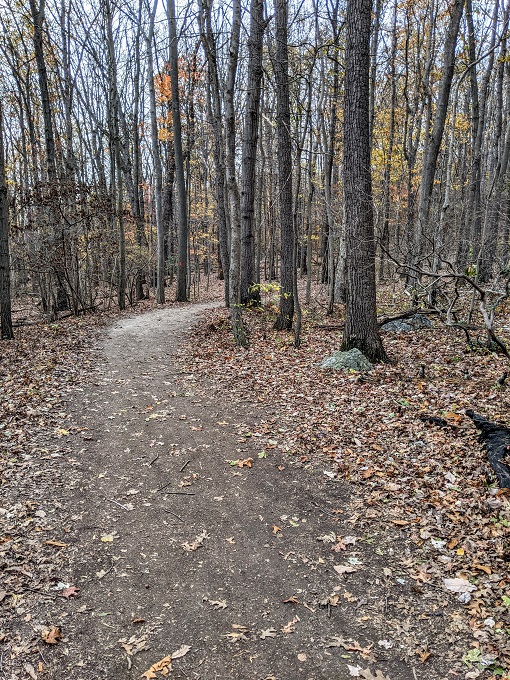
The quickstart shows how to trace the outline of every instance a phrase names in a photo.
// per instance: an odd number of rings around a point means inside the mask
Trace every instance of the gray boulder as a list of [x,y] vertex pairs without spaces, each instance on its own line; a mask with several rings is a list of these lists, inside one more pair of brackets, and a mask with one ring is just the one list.
[[418,313],[414,315],[414,316],[407,320],[407,323],[415,329],[426,328],[432,328],[433,324],[427,316]]
[[414,330],[425,328],[432,328],[433,326],[432,322],[424,315],[418,313],[407,319],[403,320],[396,320],[390,321],[382,325],[380,329],[381,331],[398,333],[403,332],[411,332]]
[[363,354],[360,350],[355,348],[347,351],[337,351],[322,361],[320,367],[324,369],[347,370],[364,371],[368,371],[372,369],[372,364]]
[[386,323],[381,326],[380,330],[386,332],[393,332],[397,333],[402,332],[412,332],[414,329],[414,327],[408,323],[400,320],[394,320]]

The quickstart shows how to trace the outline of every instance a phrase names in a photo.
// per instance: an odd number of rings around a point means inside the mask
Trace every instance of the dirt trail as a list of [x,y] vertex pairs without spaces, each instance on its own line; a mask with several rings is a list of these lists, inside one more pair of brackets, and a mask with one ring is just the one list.
[[[386,631],[369,629],[344,593],[353,587],[348,576],[339,577],[332,567],[347,559],[330,551],[331,545],[317,540],[319,536],[350,532],[334,510],[345,506],[345,487],[324,475],[322,469],[303,473],[273,451],[261,459],[256,437],[243,437],[264,415],[249,404],[234,404],[198,388],[191,376],[180,373],[175,355],[187,332],[208,304],[155,311],[118,322],[109,329],[100,349],[96,382],[76,397],[72,409],[83,430],[75,454],[79,464],[61,501],[74,522],[67,540],[71,544],[70,577],[81,595],[60,605],[64,642],[50,650],[51,677],[78,680],[116,680],[139,677],[155,663],[187,644],[192,649],[173,663],[173,678],[284,680],[297,677],[307,680],[342,680],[349,677],[348,664],[391,671],[391,680],[414,680],[414,670],[400,661],[398,649],[378,650],[377,641]],[[348,637],[364,646],[373,642],[378,659],[364,659],[346,648]],[[148,648],[128,657],[118,641],[133,636]],[[225,461],[253,458],[252,469],[234,467]],[[337,593],[338,606],[327,606],[327,597]]]

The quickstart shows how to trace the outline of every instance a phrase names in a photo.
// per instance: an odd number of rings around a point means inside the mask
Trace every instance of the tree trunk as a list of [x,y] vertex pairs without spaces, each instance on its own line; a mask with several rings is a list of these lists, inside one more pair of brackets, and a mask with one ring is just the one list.
[[0,316],[1,340],[14,338],[13,332],[11,310],[10,277],[9,246],[9,228],[8,195],[5,167],[3,113],[2,102],[0,100]]
[[151,145],[153,161],[155,207],[155,215],[157,238],[157,274],[156,303],[165,304],[165,245],[166,237],[162,206],[163,177],[156,109],[156,100],[154,80],[154,72],[152,46],[154,35],[154,24],[158,1],[155,0],[150,16],[148,33],[146,38],[147,60],[147,80],[149,96],[151,131]]
[[179,88],[176,19],[175,0],[168,0],[167,9],[167,15],[169,28],[170,50],[170,66],[172,105],[172,118],[174,138],[176,185],[178,209],[178,250],[177,273],[177,289],[176,298],[178,302],[188,301],[188,263],[189,241],[189,227],[187,213],[187,204],[182,143],[182,133]]
[[292,167],[290,125],[290,115],[287,36],[288,26],[288,7],[287,0],[275,0],[276,34],[276,46],[274,66],[276,79],[277,97],[277,125],[278,143],[277,148],[278,168],[279,204],[281,232],[281,248],[280,295],[279,314],[275,323],[275,328],[279,330],[291,330],[294,314],[294,279],[296,272],[294,257],[295,252],[292,204]]
[[[437,161],[444,130],[455,63],[455,55],[458,33],[464,5],[464,0],[454,0],[451,10],[449,26],[444,46],[444,64],[440,84],[433,126],[423,164],[418,212],[418,234],[422,235],[427,227],[430,208],[430,204],[436,171]],[[419,254],[415,251],[415,257]],[[422,249],[418,246],[417,251]]]
[[226,200],[225,193],[226,188],[225,143],[223,132],[223,120],[217,58],[216,40],[212,30],[211,19],[211,0],[201,0],[200,15],[201,38],[208,65],[208,77],[210,109],[214,140],[213,152],[216,174],[216,179],[215,183],[218,220],[219,247],[225,288],[225,304],[229,307],[229,276],[230,264],[229,241]]
[[263,68],[262,58],[263,54],[263,40],[265,25],[263,14],[264,0],[251,0],[251,12],[250,34],[248,42],[248,64],[246,106],[243,132],[242,155],[241,210],[241,304],[259,303],[260,295],[258,288],[254,287],[258,278],[255,271],[255,185],[256,159],[259,125],[258,126]]
[[348,0],[346,17],[345,78],[344,128],[344,179],[346,242],[346,316],[342,349],[358,348],[373,362],[386,361],[387,357],[378,332],[376,309],[375,264],[375,250],[370,153],[369,116],[369,89],[371,0]]

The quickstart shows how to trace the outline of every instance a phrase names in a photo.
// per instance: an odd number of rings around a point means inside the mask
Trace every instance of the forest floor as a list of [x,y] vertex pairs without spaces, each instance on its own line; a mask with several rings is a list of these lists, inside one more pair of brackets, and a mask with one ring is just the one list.
[[[306,310],[301,350],[294,349],[290,336],[272,330],[272,304],[247,316],[251,347],[245,351],[232,345],[226,311],[211,302],[120,315],[107,324],[94,317],[23,329],[6,348],[1,364],[2,506],[0,510],[0,674],[7,679],[42,678],[84,680],[175,677],[192,679],[303,680],[405,680],[507,677],[510,657],[508,552],[509,496],[495,487],[474,429],[462,411],[469,407],[492,419],[509,420],[510,390],[496,383],[508,364],[498,355],[468,351],[460,337],[439,327],[384,337],[393,362],[364,375],[322,371],[317,363],[339,345],[339,331],[325,329],[321,308]],[[450,425],[439,429],[419,420],[425,414],[444,417]]]

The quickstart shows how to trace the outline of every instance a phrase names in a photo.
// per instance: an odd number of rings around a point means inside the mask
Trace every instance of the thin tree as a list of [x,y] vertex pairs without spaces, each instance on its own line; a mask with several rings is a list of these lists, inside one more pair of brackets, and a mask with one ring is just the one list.
[[288,67],[288,0],[275,0],[276,44],[274,65],[276,81],[277,99],[277,128],[278,142],[277,153],[278,159],[279,217],[281,228],[281,268],[279,313],[275,323],[275,328],[279,330],[291,330],[294,314],[294,279],[296,271],[295,262],[295,251],[292,203],[292,168],[290,122],[289,84]]
[[174,140],[175,168],[177,198],[178,248],[177,275],[177,284],[176,301],[181,302],[188,301],[188,262],[189,240],[189,228],[187,212],[187,202],[182,142],[182,132],[179,89],[178,58],[175,0],[167,0],[167,17],[169,30],[170,48],[170,67],[172,110],[172,120]]
[[241,208],[241,303],[245,305],[251,303],[260,301],[260,294],[255,285],[258,280],[258,274],[255,269],[255,178],[261,92],[261,84],[263,72],[263,38],[266,24],[263,17],[264,0],[251,0],[250,13],[250,34],[248,42],[248,63],[246,105],[243,134],[242,153]]
[[371,23],[371,0],[348,0],[346,19],[344,122],[344,153],[343,162],[345,209],[346,247],[346,315],[342,349],[358,348],[373,362],[388,361],[378,330],[376,308],[374,225],[370,155],[369,110],[370,27]]
[[4,133],[2,103],[0,99],[0,305],[1,339],[13,339],[13,333],[11,309],[10,278],[9,245],[8,191],[7,186],[5,166]]
[[163,305],[165,301],[165,227],[163,221],[162,199],[163,183],[163,175],[158,133],[158,128],[156,110],[156,100],[154,80],[154,71],[152,49],[152,44],[154,36],[154,24],[158,1],[155,0],[150,15],[148,32],[146,38],[147,60],[147,79],[149,98],[151,129],[151,145],[153,160],[155,185],[154,189],[157,242],[157,279],[156,302]]

